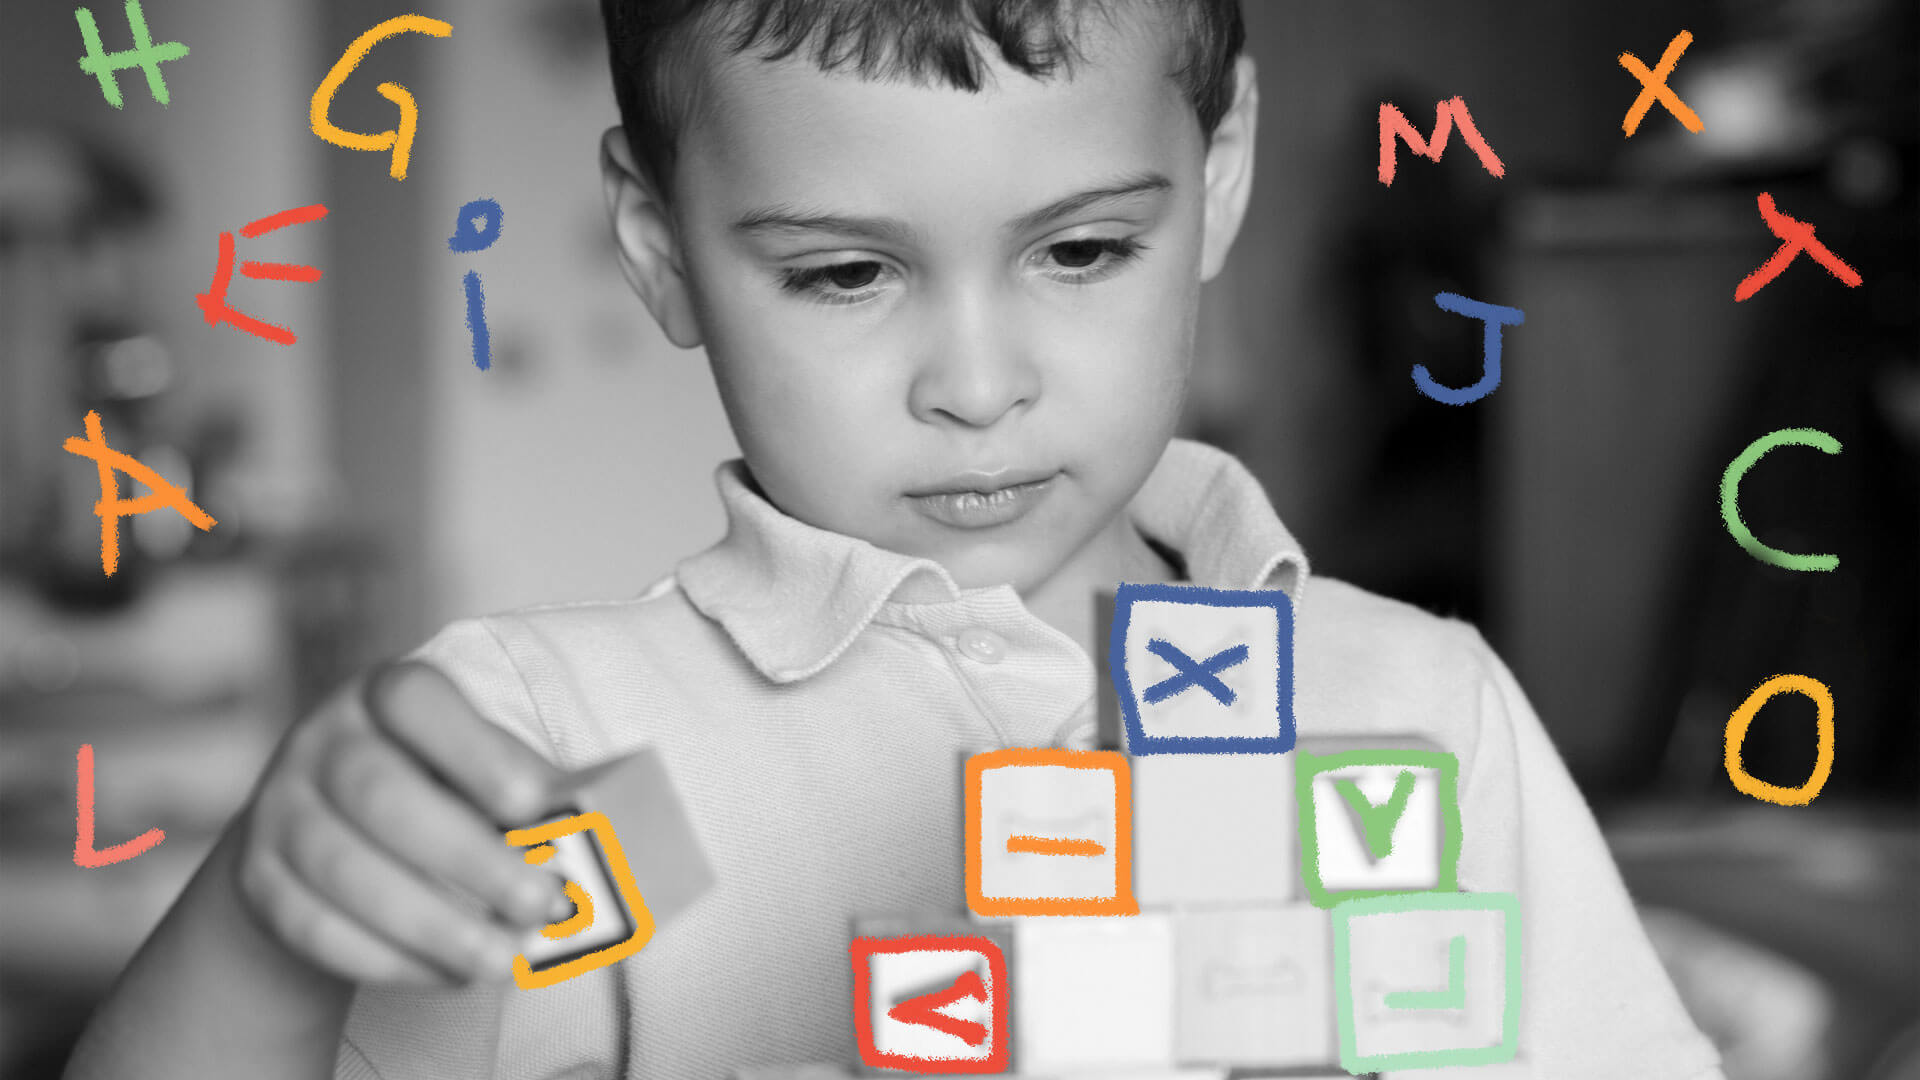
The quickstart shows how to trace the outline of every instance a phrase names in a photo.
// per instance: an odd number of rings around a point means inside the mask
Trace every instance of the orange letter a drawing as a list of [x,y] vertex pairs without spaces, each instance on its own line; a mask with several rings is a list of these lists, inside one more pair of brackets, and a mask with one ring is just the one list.
[[[102,564],[106,575],[111,576],[117,568],[119,549],[119,518],[171,507],[202,531],[210,530],[217,522],[189,499],[185,493],[139,461],[106,445],[99,413],[90,410],[85,417],[87,438],[69,437],[62,446],[66,451],[94,460],[98,466],[102,495],[94,510],[102,520]],[[134,499],[120,499],[114,471],[122,471],[149,487],[151,494]]]
[[1396,137],[1403,139],[1414,153],[1439,163],[1454,123],[1459,125],[1461,136],[1478,157],[1484,168],[1496,178],[1504,177],[1504,165],[1478,131],[1463,98],[1457,97],[1436,103],[1434,126],[1430,138],[1423,139],[1417,130],[1393,104],[1381,103],[1378,116],[1379,146],[1378,180],[1383,184],[1392,185],[1396,170]]

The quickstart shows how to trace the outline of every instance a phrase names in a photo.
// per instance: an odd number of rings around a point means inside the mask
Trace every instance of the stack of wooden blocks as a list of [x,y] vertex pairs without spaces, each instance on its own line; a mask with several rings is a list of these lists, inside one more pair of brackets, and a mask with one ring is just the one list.
[[965,762],[968,913],[855,920],[850,951],[856,983],[854,1023],[863,1071],[959,1074],[1340,1077],[1376,1069],[1501,1062],[1514,1057],[1519,993],[1519,912],[1511,895],[1455,892],[1460,831],[1455,757],[1417,738],[1296,741],[1292,711],[1292,609],[1285,592],[1125,585],[1098,598],[1111,649],[1102,661],[1097,748],[1010,749],[974,755]]

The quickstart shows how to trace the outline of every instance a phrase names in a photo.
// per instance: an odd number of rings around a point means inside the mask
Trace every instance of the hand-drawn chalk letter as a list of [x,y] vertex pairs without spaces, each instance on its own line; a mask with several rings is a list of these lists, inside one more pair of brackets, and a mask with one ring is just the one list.
[[1462,137],[1475,152],[1485,169],[1496,178],[1504,177],[1504,165],[1478,131],[1463,99],[1458,96],[1435,105],[1435,121],[1430,138],[1423,140],[1417,130],[1393,104],[1381,102],[1378,115],[1379,145],[1378,180],[1383,184],[1392,185],[1396,170],[1396,136],[1404,140],[1412,151],[1437,163],[1441,158],[1454,123],[1458,123]]
[[350,149],[377,152],[392,150],[390,176],[396,180],[406,179],[411,148],[417,128],[418,113],[415,99],[405,87],[393,82],[378,83],[377,92],[397,106],[400,114],[397,128],[374,134],[349,132],[335,126],[328,118],[332,98],[354,69],[381,40],[405,33],[416,33],[448,38],[452,32],[450,23],[417,15],[403,15],[383,21],[362,34],[352,42],[316,88],[310,102],[310,127],[324,141]]
[[1524,324],[1524,313],[1519,309],[1477,301],[1449,292],[1440,292],[1434,298],[1436,305],[1445,310],[1484,321],[1483,372],[1481,379],[1471,386],[1456,390],[1442,386],[1434,379],[1424,364],[1413,365],[1413,380],[1422,394],[1442,403],[1457,405],[1470,403],[1488,395],[1498,386],[1501,378],[1502,326]]

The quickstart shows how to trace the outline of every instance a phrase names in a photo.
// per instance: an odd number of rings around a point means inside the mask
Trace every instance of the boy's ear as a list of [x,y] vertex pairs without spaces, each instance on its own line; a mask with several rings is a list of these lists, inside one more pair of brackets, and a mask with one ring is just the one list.
[[622,272],[669,339],[684,349],[703,344],[676,234],[666,202],[636,164],[622,126],[610,127],[602,137],[600,161],[606,198]]
[[1205,168],[1205,197],[1201,281],[1210,281],[1219,273],[1244,220],[1252,185],[1258,106],[1258,93],[1255,62],[1243,53],[1236,62],[1234,100],[1216,128],[1207,152]]

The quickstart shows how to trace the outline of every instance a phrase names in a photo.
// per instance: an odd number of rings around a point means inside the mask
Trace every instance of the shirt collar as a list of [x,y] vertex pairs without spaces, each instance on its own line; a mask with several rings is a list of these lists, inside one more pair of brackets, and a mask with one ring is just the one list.
[[[785,514],[754,489],[742,458],[720,463],[713,475],[727,516],[728,530],[721,542],[678,563],[676,578],[692,605],[724,628],[749,661],[770,680],[782,683],[810,677],[834,661],[868,625],[884,603],[948,603],[985,589],[962,590],[939,562],[882,549],[866,541],[814,527]],[[1203,443],[1175,438],[1126,510],[1139,531],[1182,556],[1191,583],[1218,588],[1280,588],[1296,599],[1309,570],[1306,555],[1275,514],[1257,479],[1232,455]]]

